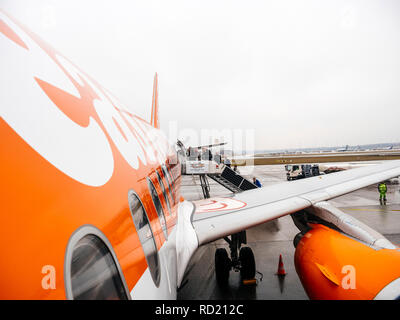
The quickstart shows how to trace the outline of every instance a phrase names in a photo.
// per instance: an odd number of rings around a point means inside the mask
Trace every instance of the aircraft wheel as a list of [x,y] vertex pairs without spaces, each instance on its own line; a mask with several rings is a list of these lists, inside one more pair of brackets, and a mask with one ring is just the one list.
[[254,255],[252,249],[249,247],[242,247],[240,250],[239,255],[239,259],[241,263],[241,269],[240,271],[242,279],[252,279],[255,277],[256,269]]
[[226,285],[228,283],[230,268],[231,270],[231,261],[228,256],[226,249],[222,248],[218,248],[215,253],[215,265],[216,279],[218,284],[222,286]]

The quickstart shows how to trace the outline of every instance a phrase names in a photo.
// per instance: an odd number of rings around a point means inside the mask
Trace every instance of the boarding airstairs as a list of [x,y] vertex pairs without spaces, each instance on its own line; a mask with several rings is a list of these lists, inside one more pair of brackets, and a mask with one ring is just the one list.
[[257,188],[257,186],[227,166],[224,166],[223,170],[222,170],[221,174],[208,174],[207,176],[220,184],[232,192],[236,193]]
[[181,174],[186,175],[199,176],[200,183],[203,192],[204,198],[210,198],[210,186],[208,180],[209,177],[230,191],[236,193],[257,188],[258,187],[242,176],[237,172],[231,169],[229,165],[222,163],[221,157],[216,155],[212,155],[209,149],[205,159],[197,152],[193,154],[189,154],[181,141],[178,140],[177,145],[179,149],[178,153],[182,166]]
[[215,161],[201,160],[187,160],[182,165],[182,174],[194,176],[198,174],[203,193],[205,199],[210,197],[210,186],[208,180],[209,177],[230,191],[236,193],[257,188],[257,186],[233,170],[228,166],[224,164],[219,164]]

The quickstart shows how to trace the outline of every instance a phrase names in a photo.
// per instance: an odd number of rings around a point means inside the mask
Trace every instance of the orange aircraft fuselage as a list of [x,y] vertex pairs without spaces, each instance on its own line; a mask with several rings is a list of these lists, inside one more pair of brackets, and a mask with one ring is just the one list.
[[[2,244],[0,263],[0,299],[66,299],[64,272],[66,249],[71,235],[81,226],[90,225],[102,231],[111,244],[122,270],[129,292],[133,288],[148,266],[133,221],[128,202],[128,191],[133,190],[140,198],[148,215],[158,250],[166,240],[150,194],[146,177],[150,178],[157,190],[163,206],[169,234],[176,224],[180,181],[180,167],[176,153],[160,130],[153,127],[147,122],[120,108],[118,102],[103,88],[76,67],[60,58],[61,54],[50,47],[9,16],[4,15],[0,27],[3,39],[12,51],[26,55],[43,55],[49,62],[49,69],[54,66],[66,82],[74,87],[77,94],[72,94],[33,74],[29,74],[32,61],[19,61],[24,76],[32,78],[31,84],[36,93],[47,96],[50,105],[43,106],[50,110],[57,109],[57,116],[70,125],[82,128],[82,140],[86,129],[94,123],[102,132],[97,138],[109,146],[109,162],[112,166],[105,183],[98,186],[79,181],[79,174],[84,176],[86,172],[78,173],[73,179],[63,168],[70,158],[80,156],[67,150],[70,141],[76,138],[75,145],[79,145],[79,136],[74,137],[73,133],[64,132],[69,143],[54,141],[59,153],[65,152],[64,157],[65,163],[52,164],[46,157],[53,150],[39,149],[52,138],[52,132],[46,132],[44,127],[38,140],[30,145],[26,134],[37,121],[48,122],[62,120],[49,118],[26,118],[26,129],[17,124],[12,128],[6,120],[7,114],[0,119],[1,152],[0,156],[1,176],[1,206],[2,222],[0,228],[0,240]],[[44,290],[42,284],[44,274],[41,269],[48,265],[53,266],[56,272],[55,289]],[[168,208],[156,175],[157,170],[168,193],[171,210]],[[100,102],[107,106],[111,113],[102,113],[93,106]],[[160,165],[164,165],[173,181],[170,189]],[[136,168],[132,168],[132,159],[126,155],[130,152],[137,152]],[[102,156],[93,154],[93,165],[104,160]],[[27,100],[27,108],[36,109],[36,102]],[[18,95],[24,95],[24,89],[10,88]]]

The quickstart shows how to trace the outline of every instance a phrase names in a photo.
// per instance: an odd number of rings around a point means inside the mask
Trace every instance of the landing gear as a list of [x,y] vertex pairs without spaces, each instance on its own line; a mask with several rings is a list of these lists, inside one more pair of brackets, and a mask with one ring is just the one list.
[[243,280],[245,280],[254,279],[256,271],[254,255],[251,248],[249,247],[244,247],[240,249],[239,259],[241,264],[240,273]]
[[200,174],[199,177],[203,193],[203,195],[205,199],[210,198],[210,186],[206,175],[204,174]]
[[241,244],[247,244],[245,231],[244,231],[231,235],[230,239],[227,237],[224,238],[229,244],[231,258],[229,258],[226,249],[222,248],[217,249],[215,253],[215,267],[217,283],[221,286],[227,285],[229,277],[230,270],[240,271],[241,277],[244,280],[254,279],[256,272],[256,268],[254,256],[252,249],[249,247],[241,247]]
[[226,249],[222,248],[220,248],[216,250],[215,255],[215,266],[216,278],[217,282],[220,286],[224,286],[227,285],[229,277],[229,273],[231,268],[231,261],[228,256]]

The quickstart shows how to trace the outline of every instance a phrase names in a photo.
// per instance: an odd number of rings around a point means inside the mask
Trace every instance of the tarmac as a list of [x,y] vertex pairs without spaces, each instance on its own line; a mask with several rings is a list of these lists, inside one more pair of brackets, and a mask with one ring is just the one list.
[[[228,286],[222,290],[217,284],[215,279],[214,256],[216,248],[225,247],[229,252],[227,243],[221,239],[199,248],[193,256],[189,264],[181,287],[178,293],[179,300],[309,300],[295,271],[294,260],[295,249],[293,245],[294,236],[299,232],[295,226],[290,216],[284,216],[277,220],[266,223],[247,230],[247,245],[251,247],[255,256],[257,273],[256,275],[257,285],[242,285],[239,272],[231,271]],[[395,244],[400,246],[400,185],[388,185],[387,205],[382,207],[379,203],[379,195],[376,184],[328,201],[346,213],[365,223],[385,236]],[[261,182],[265,186],[287,180],[284,165],[258,165],[260,166],[239,167],[240,173],[250,180],[254,174]],[[197,200],[203,197],[198,176],[183,176],[181,194],[186,200]],[[232,193],[209,178],[211,197],[228,195]],[[288,274],[282,279],[275,275],[278,267],[279,255],[282,255],[285,270]]]

